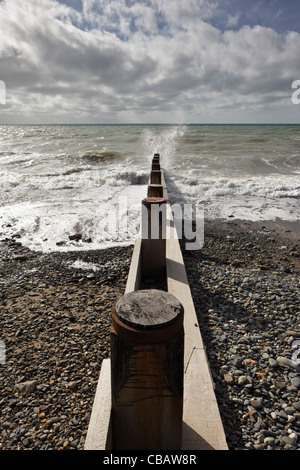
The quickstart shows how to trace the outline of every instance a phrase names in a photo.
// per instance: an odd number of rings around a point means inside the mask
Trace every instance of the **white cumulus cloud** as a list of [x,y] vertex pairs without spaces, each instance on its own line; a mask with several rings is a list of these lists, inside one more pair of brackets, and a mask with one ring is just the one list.
[[169,122],[176,120],[188,122],[224,121],[234,122],[273,118],[275,120],[295,118],[295,108],[291,104],[291,84],[298,76],[299,66],[300,35],[296,32],[281,34],[270,28],[258,25],[232,29],[238,24],[239,13],[226,15],[227,28],[223,32],[215,26],[213,21],[220,13],[220,3],[203,0],[172,1],[162,0],[83,0],[81,9],[53,0],[1,0],[0,5],[0,78],[6,85],[6,105],[0,108],[0,122]]

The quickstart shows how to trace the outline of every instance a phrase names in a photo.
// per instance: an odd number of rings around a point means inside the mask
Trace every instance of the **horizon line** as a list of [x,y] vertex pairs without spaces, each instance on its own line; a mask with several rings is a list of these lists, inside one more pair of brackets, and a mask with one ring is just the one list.
[[51,123],[46,123],[43,122],[39,123],[0,123],[0,126],[6,125],[10,126],[18,125],[25,126],[29,125],[34,126],[38,126],[40,125],[45,126],[49,125],[62,126],[86,126],[127,126],[144,126],[148,125],[163,126],[177,126],[208,125],[220,125],[224,126],[226,125],[230,126],[249,125],[300,125],[300,122],[291,122],[285,123],[275,122],[265,123],[261,122],[253,123],[228,123],[224,122],[212,123],[199,123],[195,122],[185,123],[157,123],[153,122],[133,123],[71,123],[59,123],[55,122]]

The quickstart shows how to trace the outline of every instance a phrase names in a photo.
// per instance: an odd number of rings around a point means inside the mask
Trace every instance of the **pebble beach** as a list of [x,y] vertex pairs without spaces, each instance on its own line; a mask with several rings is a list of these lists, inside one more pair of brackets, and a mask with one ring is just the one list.
[[[8,237],[3,236],[0,243],[0,271],[1,339],[5,346],[0,365],[1,394],[0,399],[1,421],[0,450],[83,450],[102,360],[110,355],[110,316],[112,304],[124,293],[133,246],[114,247],[110,249],[43,253],[31,250],[23,246],[21,236],[17,233]],[[300,263],[299,232],[297,225],[244,222],[233,219],[226,221],[206,222],[205,227],[205,243],[200,251],[182,251],[201,332],[206,349],[229,450],[300,450],[300,335],[299,313]]]
[[300,307],[300,277],[299,228],[297,224],[246,222],[240,220],[223,223],[214,223],[206,225],[204,246],[202,251],[185,252],[184,259],[202,335],[205,345],[215,387],[215,391],[229,449],[234,450],[295,450],[300,448],[300,325],[299,321]]

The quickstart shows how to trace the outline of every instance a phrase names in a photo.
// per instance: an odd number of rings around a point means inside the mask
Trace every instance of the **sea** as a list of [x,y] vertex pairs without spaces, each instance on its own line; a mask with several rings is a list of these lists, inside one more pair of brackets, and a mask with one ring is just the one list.
[[33,250],[45,252],[58,251],[99,249],[134,243],[140,229],[141,200],[147,196],[147,188],[153,155],[159,153],[171,204],[197,206],[202,206],[206,220],[222,219],[227,220],[241,219],[255,221],[273,220],[294,221],[300,220],[300,125],[152,125],[0,125],[0,241],[10,237],[18,237],[22,244]]

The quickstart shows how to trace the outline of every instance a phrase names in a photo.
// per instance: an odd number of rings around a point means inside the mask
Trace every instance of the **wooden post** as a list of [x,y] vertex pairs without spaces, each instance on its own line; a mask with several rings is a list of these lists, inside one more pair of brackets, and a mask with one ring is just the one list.
[[160,163],[159,163],[155,161],[153,161],[152,164],[152,170],[156,171],[160,171],[161,167],[160,169]]
[[173,295],[163,291],[153,289],[136,291],[124,295],[114,306],[112,310],[111,345],[112,422],[113,450],[181,450],[182,430],[183,394],[183,354],[184,344],[183,321],[183,309],[181,304]]
[[164,199],[160,197],[149,197],[142,200],[141,228],[141,236],[142,240],[141,249],[142,271],[142,276],[155,279],[165,276],[166,258],[166,204]]
[[150,173],[150,184],[161,184],[161,171],[159,170],[152,170]]
[[155,163],[160,164],[160,155],[158,154],[154,154],[152,161],[152,163]]
[[162,185],[154,184],[149,184],[148,187],[147,197],[158,197],[162,198],[163,196],[163,187]]

